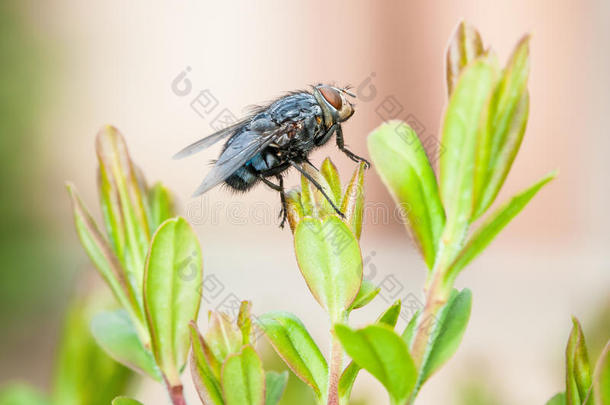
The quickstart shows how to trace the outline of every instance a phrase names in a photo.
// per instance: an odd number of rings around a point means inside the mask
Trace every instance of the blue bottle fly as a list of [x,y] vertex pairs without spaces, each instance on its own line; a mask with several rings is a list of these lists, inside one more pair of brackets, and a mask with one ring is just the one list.
[[[224,183],[233,190],[245,192],[260,182],[280,193],[282,206],[280,227],[284,226],[286,219],[286,208],[283,173],[292,166],[305,176],[325,197],[339,215],[344,216],[325,192],[319,183],[309,175],[302,165],[307,164],[314,166],[307,157],[312,150],[325,144],[335,134],[337,147],[355,162],[365,162],[366,168],[370,166],[368,161],[345,148],[341,124],[354,114],[354,107],[347,97],[356,97],[346,89],[327,85],[318,85],[313,87],[311,92],[305,91],[292,92],[262,107],[258,107],[248,116],[236,123],[188,146],[173,156],[177,159],[189,156],[206,148],[223,139],[228,138],[219,157],[193,196],[201,195],[219,184]],[[277,183],[269,179],[274,177]]]

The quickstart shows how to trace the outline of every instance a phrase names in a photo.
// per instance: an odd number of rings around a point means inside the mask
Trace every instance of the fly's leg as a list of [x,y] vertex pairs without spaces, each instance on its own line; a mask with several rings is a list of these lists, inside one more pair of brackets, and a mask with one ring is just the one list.
[[305,171],[302,166],[295,162],[291,160],[288,162],[295,168],[309,181],[319,190],[336,212],[341,218],[345,218],[345,216],[335,204],[322,187],[310,174]]
[[280,195],[282,208],[281,209],[280,215],[282,218],[280,225],[280,228],[283,228],[287,219],[287,206],[285,193],[284,188],[283,178],[281,175],[277,175],[276,178],[277,179],[279,184],[279,188],[281,189]]
[[283,182],[283,177],[280,175],[276,175],[276,179],[277,179],[280,185],[277,185],[266,178],[261,174],[259,174],[259,178],[269,187],[274,190],[280,193],[282,207],[279,215],[282,219],[280,224],[280,228],[284,227],[287,217],[287,208],[286,203],[285,192]]
[[338,148],[348,156],[352,160],[356,162],[365,162],[365,167],[367,170],[370,166],[369,161],[355,154],[347,149],[344,144],[344,140],[341,126],[336,123],[337,127],[335,131],[336,133],[336,141]]

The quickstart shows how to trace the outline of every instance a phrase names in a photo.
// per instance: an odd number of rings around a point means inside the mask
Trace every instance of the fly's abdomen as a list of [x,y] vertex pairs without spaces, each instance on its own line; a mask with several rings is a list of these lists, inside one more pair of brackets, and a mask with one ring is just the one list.
[[225,180],[225,184],[231,188],[237,191],[247,191],[257,183],[258,179],[257,174],[253,171],[251,167],[246,166],[242,166],[234,172]]

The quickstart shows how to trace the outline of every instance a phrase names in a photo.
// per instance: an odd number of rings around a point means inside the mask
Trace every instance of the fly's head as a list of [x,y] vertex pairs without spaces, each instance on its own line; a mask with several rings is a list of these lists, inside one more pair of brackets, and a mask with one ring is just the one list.
[[338,88],[333,86],[320,84],[314,87],[314,96],[322,108],[326,124],[329,128],[333,124],[345,121],[353,115],[354,111],[354,105],[349,101],[348,97],[355,97],[355,95],[349,92],[347,88]]

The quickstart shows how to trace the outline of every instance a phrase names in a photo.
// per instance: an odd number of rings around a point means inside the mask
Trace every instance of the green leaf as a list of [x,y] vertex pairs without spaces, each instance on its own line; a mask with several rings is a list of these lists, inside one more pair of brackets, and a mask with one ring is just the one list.
[[364,210],[364,188],[363,184],[364,180],[365,165],[362,161],[355,171],[347,187],[341,203],[341,210],[345,215],[345,221],[358,240],[360,238],[362,229],[362,225]]
[[224,401],[222,395],[222,389],[220,383],[221,368],[217,360],[213,355],[204,338],[200,334],[194,321],[190,323],[192,349],[190,356],[190,366],[192,379],[195,387],[203,404],[224,405]]
[[[353,385],[361,367],[352,360],[344,370],[340,378],[338,388],[339,395],[343,402],[347,402],[349,399]],[[401,311],[401,302],[397,301],[379,316],[376,322],[380,324],[384,324],[393,328],[395,326]]]
[[469,239],[466,245],[461,251],[451,266],[446,276],[455,278],[459,272],[485,249],[497,235],[527,204],[536,194],[539,190],[557,175],[553,172],[543,178],[532,186],[518,194],[494,212],[475,232]]
[[126,397],[120,396],[122,397],[117,397],[112,401],[112,405],[143,405],[142,403],[134,399]]
[[287,218],[291,229],[293,234],[298,223],[303,219],[306,214],[302,202],[302,193],[296,190],[292,190],[287,192],[286,197],[286,202]]
[[582,404],[587,396],[592,384],[592,379],[585,339],[580,324],[574,316],[572,319],[573,325],[566,349],[566,399],[568,405],[578,405]]
[[160,372],[155,363],[152,353],[145,349],[138,337],[136,330],[127,313],[123,310],[115,311],[103,311],[96,314],[93,318],[90,325],[90,329],[93,336],[97,342],[112,358],[130,368],[141,373],[145,374],[158,381],[163,380]]
[[[335,215],[335,211],[326,198],[303,174],[301,177],[301,192],[302,204],[305,215],[312,216],[318,218],[323,218],[330,215]],[[335,200],[335,192],[325,176],[314,167],[306,163],[303,168],[322,188],[337,206],[341,200]],[[330,162],[327,166],[327,176],[329,169]],[[331,175],[330,177],[331,181],[335,180]]]
[[338,202],[341,201],[341,190],[342,188],[340,180],[339,174],[336,167],[328,157],[323,161],[320,170],[320,172],[325,179],[327,183],[331,190],[333,199]]
[[445,213],[440,200],[436,178],[426,155],[425,150],[415,132],[407,124],[396,121],[383,124],[371,133],[368,138],[368,148],[375,167],[385,185],[391,193],[395,201],[407,216],[406,227],[412,235],[429,268],[432,268],[436,254],[437,242],[440,238],[445,222]]
[[150,233],[146,210],[146,195],[147,191],[142,179],[138,177],[135,166],[131,160],[123,137],[117,129],[108,125],[100,130],[96,138],[96,149],[99,165],[99,187],[102,211],[108,234],[115,252],[117,256],[128,272],[130,281],[138,299],[141,300],[141,291],[143,280],[145,259],[150,238]]
[[456,351],[460,343],[467,326],[471,311],[472,295],[469,289],[463,289],[461,292],[453,291],[451,297],[446,305],[439,313],[436,319],[431,321],[427,326],[432,336],[421,366],[420,374],[418,378],[418,387],[420,386],[452,356]]
[[209,316],[208,329],[205,334],[205,340],[208,344],[213,354],[219,363],[223,363],[227,357],[231,354],[237,353],[241,348],[243,344],[243,336],[237,325],[230,320],[227,314],[216,311],[210,311]]
[[185,363],[189,348],[189,321],[197,319],[201,298],[202,274],[202,258],[200,246],[193,230],[184,218],[174,218],[166,221],[159,227],[152,239],[146,265],[144,288],[144,301],[148,324],[151,335],[151,348],[157,364],[169,382],[173,386],[180,384],[179,373]]
[[368,371],[384,385],[390,397],[392,404],[404,404],[414,387],[417,375],[416,369],[405,342],[396,334],[390,326],[378,324],[368,326],[362,329],[355,331],[344,325],[338,324],[334,327],[336,335],[349,356],[361,367]]
[[546,405],[566,405],[566,402],[565,393],[558,393],[546,402]]
[[359,292],[362,280],[362,260],[358,243],[354,235],[343,221],[335,216],[329,216],[322,220],[311,218],[306,218],[299,223],[295,231],[294,239],[296,255],[300,270],[315,298],[330,316],[332,320],[337,321],[350,306]]
[[377,296],[381,289],[371,282],[363,278],[360,289],[356,297],[351,305],[348,310],[350,311],[356,309],[362,308],[370,302]]
[[240,307],[238,315],[237,324],[242,334],[242,343],[245,345],[250,343],[250,337],[252,324],[251,321],[251,311],[252,303],[249,301],[241,301]]
[[481,216],[494,201],[506,178],[521,144],[528,118],[529,106],[529,97],[527,91],[527,84],[529,69],[529,35],[520,41],[512,55],[494,91],[484,115],[484,120],[480,125],[477,145],[475,173],[473,220]]
[[254,320],[262,330],[274,349],[296,376],[311,387],[318,398],[327,393],[328,366],[324,357],[303,324],[295,315],[284,312],[270,312],[258,317]]
[[172,197],[170,191],[160,183],[156,183],[149,191],[148,196],[148,200],[149,226],[151,230],[155,230],[166,220],[174,216],[174,210]]
[[412,341],[416,327],[418,318],[421,312],[421,310],[417,310],[412,316],[400,337],[404,340],[408,347],[411,347]]
[[610,340],[606,345],[596,364],[593,380],[593,391],[595,399],[594,405],[610,405]]
[[442,238],[445,244],[450,246],[460,243],[468,226],[472,211],[474,170],[475,162],[475,145],[477,137],[477,130],[481,121],[481,114],[489,100],[492,89],[495,82],[495,70],[490,62],[483,58],[473,62],[464,69],[450,98],[442,128],[442,144],[446,148],[446,152],[440,155],[439,165],[440,192],[447,217],[447,221]]
[[148,333],[144,324],[144,320],[143,315],[138,305],[134,291],[120,263],[97,226],[95,222],[82,202],[73,185],[67,183],[67,189],[72,201],[75,225],[79,238],[83,247],[99,272],[110,288],[117,300],[123,308],[129,312],[130,317],[134,320],[140,339],[144,342],[148,341]]
[[249,345],[245,345],[240,353],[230,355],[225,362],[222,369],[221,378],[221,383],[226,404],[229,405],[264,405],[265,399],[265,376],[260,359],[253,347]]
[[481,37],[478,31],[472,26],[464,22],[460,22],[453,35],[448,48],[446,58],[446,72],[448,93],[451,94],[458,80],[459,76],[465,67],[476,59],[484,54],[484,50]]
[[0,405],[49,405],[52,403],[45,398],[43,394],[33,387],[28,384],[20,382],[14,382],[12,381],[0,388]]
[[282,396],[288,381],[288,372],[286,371],[279,373],[272,371],[267,371],[265,377],[265,384],[266,388],[265,401],[265,405],[274,405],[278,404]]

